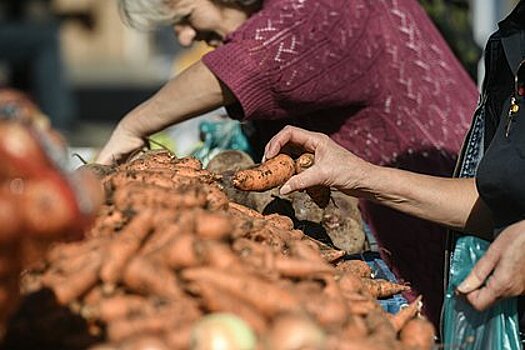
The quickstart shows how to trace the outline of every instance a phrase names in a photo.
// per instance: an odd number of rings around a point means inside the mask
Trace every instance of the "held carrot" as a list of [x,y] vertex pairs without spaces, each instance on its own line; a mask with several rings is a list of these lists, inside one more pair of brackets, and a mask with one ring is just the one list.
[[[321,208],[327,207],[330,201],[331,195],[330,188],[325,186],[317,185],[306,189],[307,193],[314,202]],[[305,153],[299,157],[296,161],[295,165],[296,173],[299,174],[314,165],[315,156],[309,153]]]
[[269,160],[255,168],[237,171],[234,175],[233,184],[236,188],[247,191],[265,191],[282,185],[295,174],[295,164],[292,158],[284,154],[280,154],[274,158]]

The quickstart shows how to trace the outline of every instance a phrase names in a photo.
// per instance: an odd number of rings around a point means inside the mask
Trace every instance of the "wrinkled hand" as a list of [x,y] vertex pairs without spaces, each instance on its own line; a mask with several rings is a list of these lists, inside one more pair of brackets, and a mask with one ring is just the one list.
[[275,157],[287,145],[299,146],[308,152],[314,153],[315,157],[315,165],[298,175],[294,176],[286,183],[281,187],[281,194],[287,194],[294,191],[301,190],[317,185],[332,186],[348,193],[359,188],[360,179],[364,178],[369,169],[372,165],[359,158],[337,144],[324,134],[307,131],[296,127],[287,126],[270,140],[265,149],[265,158],[268,159]]
[[486,309],[497,301],[504,298],[525,295],[525,220],[508,227],[504,230],[490,246],[486,253],[477,263],[467,278],[462,282],[458,288],[459,292],[465,295],[468,300],[476,309],[481,311]]
[[139,136],[128,130],[123,126],[119,124],[113,132],[110,138],[96,158],[95,163],[106,165],[109,165],[117,163],[123,160],[129,154],[145,145],[145,140]]

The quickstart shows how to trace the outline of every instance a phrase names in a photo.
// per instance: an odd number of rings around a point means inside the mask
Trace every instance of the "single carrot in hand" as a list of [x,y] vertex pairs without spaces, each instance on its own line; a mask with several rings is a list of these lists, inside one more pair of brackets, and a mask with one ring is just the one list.
[[251,191],[265,191],[282,185],[295,174],[295,164],[292,158],[287,155],[281,154],[273,158],[254,168],[250,169],[240,170],[235,173],[233,179],[233,185],[240,190]]

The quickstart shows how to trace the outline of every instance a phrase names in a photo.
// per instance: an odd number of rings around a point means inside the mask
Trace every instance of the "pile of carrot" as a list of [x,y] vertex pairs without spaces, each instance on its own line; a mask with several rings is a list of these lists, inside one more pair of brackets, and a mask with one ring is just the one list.
[[[301,341],[304,348],[327,349],[430,349],[423,340],[433,339],[432,326],[411,333],[406,328],[417,328],[413,320],[428,326],[428,322],[419,318],[419,299],[396,315],[390,316],[383,311],[377,300],[407,290],[407,286],[373,279],[372,272],[366,263],[343,260],[344,252],[321,245],[296,229],[289,218],[275,214],[266,216],[229,200],[219,185],[219,176],[203,169],[195,158],[177,158],[166,151],[150,151],[124,164],[112,167],[88,166],[81,171],[95,171],[106,191],[105,202],[83,241],[57,244],[50,249],[41,268],[26,272],[23,288],[28,298],[48,289],[52,291],[57,302],[85,321],[89,333],[97,341],[88,343],[77,334],[62,334],[54,348],[88,348],[101,350],[148,349],[199,349],[192,341],[193,327],[207,315],[217,313],[230,313],[239,316],[256,335],[258,349],[293,349]],[[288,173],[295,172],[294,163],[282,163]],[[320,337],[313,337],[312,329],[319,330]]]

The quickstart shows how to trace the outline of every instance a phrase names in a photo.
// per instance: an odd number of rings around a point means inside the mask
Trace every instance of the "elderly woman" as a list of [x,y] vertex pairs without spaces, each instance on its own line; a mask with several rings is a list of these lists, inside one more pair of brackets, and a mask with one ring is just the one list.
[[[269,129],[275,125],[290,124],[325,133],[334,141],[371,163],[442,176],[450,175],[463,137],[470,121],[469,112],[474,106],[477,94],[475,86],[449,49],[416,0],[275,0],[253,1],[185,0],[120,0],[127,22],[140,27],[156,24],[172,24],[180,44],[188,45],[197,40],[203,40],[217,48],[181,74],[169,81],[158,93],[131,112],[121,121],[96,161],[109,164],[143,145],[145,137],[166,127],[224,105],[232,119],[260,121],[258,125]],[[370,203],[363,203],[362,210],[369,225],[376,234],[383,256],[398,277],[411,281],[414,293],[425,294],[428,315],[434,320],[438,319],[442,295],[442,267],[445,244],[443,229],[426,222],[409,217]]]

